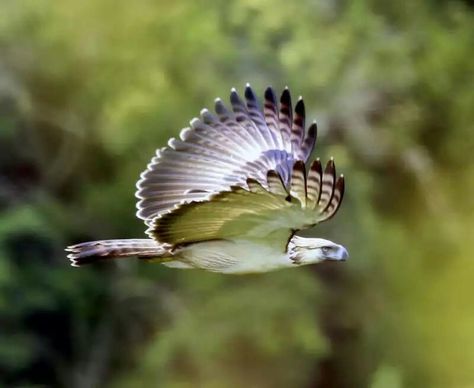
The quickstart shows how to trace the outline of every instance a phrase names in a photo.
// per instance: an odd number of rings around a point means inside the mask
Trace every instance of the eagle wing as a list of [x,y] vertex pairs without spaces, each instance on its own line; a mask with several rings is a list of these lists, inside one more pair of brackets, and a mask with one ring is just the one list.
[[305,108],[302,98],[298,100],[293,111],[290,93],[287,87],[282,93],[279,104],[272,88],[266,88],[263,112],[259,107],[253,90],[247,84],[244,101],[233,88],[230,98],[232,110],[228,110],[220,99],[215,100],[215,115],[204,109],[199,117],[192,120],[189,128],[182,129],[179,139],[173,138],[169,141],[168,146],[160,149],[142,174],[137,184],[137,216],[145,221],[149,227],[153,227],[155,219],[174,211],[187,203],[210,201],[218,193],[230,191],[229,196],[238,194],[230,188],[236,186],[247,188],[247,179],[252,179],[267,187],[267,171],[273,171],[277,173],[285,187],[289,187],[293,165],[298,160],[306,162],[314,147],[317,133],[316,123],[311,124],[305,133]]
[[344,180],[343,175],[336,179],[334,162],[331,158],[323,173],[319,159],[313,162],[307,173],[303,160],[296,161],[292,167],[289,190],[285,185],[281,175],[273,169],[266,173],[265,185],[249,177],[246,182],[247,188],[233,185],[230,190],[217,193],[205,201],[186,203],[169,212],[155,218],[149,230],[149,234],[160,242],[175,246],[180,246],[201,241],[220,239],[238,239],[259,240],[269,245],[280,246],[284,252],[289,239],[296,230],[307,228],[330,218],[337,212],[344,194]]

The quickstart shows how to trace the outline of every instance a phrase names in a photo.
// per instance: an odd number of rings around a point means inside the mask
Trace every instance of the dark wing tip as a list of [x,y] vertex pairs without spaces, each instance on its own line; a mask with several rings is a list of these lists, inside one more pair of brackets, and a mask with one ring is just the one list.
[[289,107],[290,111],[291,109],[291,94],[288,88],[286,86],[281,95],[280,102],[285,105]]
[[304,161],[300,160],[298,160],[294,163],[293,168],[294,171],[305,172],[305,165]]
[[342,173],[338,178],[336,182],[336,191],[337,189],[340,193],[340,196],[339,203],[341,203],[343,199],[345,190],[345,181],[344,176]]
[[234,88],[232,88],[231,91],[230,96],[230,100],[232,104],[237,103],[241,103],[241,100],[239,95],[238,94],[237,90]]
[[270,86],[266,88],[264,95],[265,99],[269,101],[274,104],[278,103],[277,102],[276,94],[271,86]]
[[297,102],[295,108],[295,113],[300,116],[304,118],[305,116],[305,107],[303,99],[300,97]]
[[256,101],[257,101],[256,95],[255,94],[249,83],[247,83],[245,89],[245,97],[247,100]]
[[228,115],[229,113],[229,112],[222,100],[219,98],[215,100],[215,110],[218,115]]
[[317,158],[311,163],[310,170],[317,172],[321,177],[322,174],[322,166],[321,162],[319,158]]
[[307,138],[312,138],[316,139],[317,135],[317,124],[314,120],[308,128],[307,133]]
[[327,163],[324,172],[325,174],[329,174],[333,176],[335,180],[335,174],[336,170],[335,169],[335,165],[333,157],[332,156],[328,162]]
[[212,124],[216,122],[217,120],[216,116],[213,115],[209,110],[205,109],[203,109],[200,113],[202,120],[205,124]]

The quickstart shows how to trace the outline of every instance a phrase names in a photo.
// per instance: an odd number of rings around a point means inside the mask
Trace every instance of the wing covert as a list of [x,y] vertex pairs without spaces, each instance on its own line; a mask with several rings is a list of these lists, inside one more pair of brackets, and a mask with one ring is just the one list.
[[[321,172],[319,160],[313,162],[307,174],[303,161],[296,161],[293,166],[290,192],[287,191],[279,174],[272,170],[268,171],[265,184],[251,178],[247,179],[247,188],[232,186],[229,190],[214,194],[206,201],[183,204],[172,211],[157,217],[148,231],[149,235],[162,243],[178,246],[203,241],[218,239],[244,239],[264,241],[268,244],[279,244],[284,252],[289,237],[297,230],[307,228],[331,218],[337,211],[344,195],[344,179],[341,175],[337,180],[331,179],[335,172],[334,163],[331,158],[319,180],[313,180],[314,171]],[[319,193],[331,193],[329,200]]]

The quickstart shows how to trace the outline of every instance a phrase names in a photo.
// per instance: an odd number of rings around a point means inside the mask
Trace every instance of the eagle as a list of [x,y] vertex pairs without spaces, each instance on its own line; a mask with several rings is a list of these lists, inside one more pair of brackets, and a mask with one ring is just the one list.
[[134,256],[141,260],[160,263],[169,267],[185,269],[192,268],[227,274],[257,273],[321,262],[325,260],[345,261],[349,254],[343,246],[322,238],[308,238],[295,235],[298,231],[310,228],[333,217],[340,207],[344,193],[344,176],[337,177],[333,157],[323,166],[319,158],[307,163],[317,141],[317,124],[313,121],[306,130],[304,101],[300,96],[293,109],[290,91],[286,86],[279,100],[270,86],[265,90],[262,110],[252,88],[247,83],[243,99],[233,87],[230,94],[230,110],[219,97],[215,101],[215,114],[204,108],[199,117],[190,121],[190,126],[182,130],[178,138],[171,138],[166,147],[159,149],[137,182],[137,217],[143,220],[147,227],[145,239],[117,239],[86,242],[66,247],[72,266]]

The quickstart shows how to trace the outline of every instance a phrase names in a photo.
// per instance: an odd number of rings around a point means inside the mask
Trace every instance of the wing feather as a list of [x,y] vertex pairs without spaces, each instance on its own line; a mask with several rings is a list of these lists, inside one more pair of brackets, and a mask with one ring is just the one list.
[[269,170],[267,173],[267,185],[270,192],[277,195],[287,197],[289,194],[285,187],[285,186],[281,177],[279,173],[274,170]]
[[247,108],[249,116],[254,126],[256,126],[265,146],[271,145],[269,146],[275,147],[271,133],[270,129],[266,125],[264,117],[259,107],[258,101],[252,89],[248,83],[245,90],[245,95]]
[[313,122],[308,128],[306,135],[305,135],[303,143],[302,143],[299,151],[300,153],[300,159],[303,160],[308,160],[315,146],[317,137],[317,126],[316,122]]
[[319,158],[315,160],[311,164],[309,171],[307,179],[308,193],[308,198],[313,208],[315,208],[319,201],[321,193],[322,171],[322,167]]
[[303,151],[301,147],[304,139],[305,129],[305,108],[304,103],[302,97],[300,97],[297,102],[295,108],[295,112],[292,126],[291,139],[292,149],[297,159],[304,160],[303,155]]
[[285,147],[279,126],[278,111],[278,105],[276,96],[272,88],[268,87],[265,92],[264,115],[265,121],[272,135],[276,149],[285,150]]
[[320,193],[319,207],[324,211],[330,203],[333,196],[335,184],[336,177],[335,166],[333,158],[331,158],[328,162],[326,166],[322,177],[321,194]]
[[306,208],[307,192],[307,187],[306,176],[305,165],[303,161],[298,161],[294,163],[291,181],[291,188],[290,192],[291,196],[297,199],[300,203],[302,208]]
[[291,152],[291,137],[292,115],[292,107],[291,96],[288,88],[285,88],[281,96],[280,101],[280,108],[279,115],[280,129],[285,149],[289,152]]
[[[331,175],[336,171],[332,158],[322,174],[320,161],[313,163],[308,173],[306,173],[304,161],[295,162],[292,173],[290,195],[286,190],[278,173],[273,170],[267,172],[267,187],[256,180],[249,178],[246,182],[247,187],[231,186],[230,190],[210,195],[207,201],[193,202],[182,204],[172,211],[158,216],[148,230],[148,234],[159,241],[174,246],[216,239],[246,239],[263,241],[269,244],[279,243],[284,250],[289,237],[297,230],[310,227],[332,217],[337,211],[344,195],[344,180],[342,176],[336,180],[324,179],[324,175]],[[331,192],[330,202],[322,201],[324,196],[317,193]],[[315,206],[307,206],[313,202]]]
[[335,215],[341,205],[344,194],[345,186],[344,180],[344,176],[342,174],[337,180],[334,189],[333,197],[323,213],[326,221]]
[[[286,205],[291,196],[304,207],[309,206],[331,214],[338,210],[337,189],[330,189],[335,182],[335,175],[327,168],[319,175],[310,168],[307,176],[304,165],[311,153],[316,140],[317,128],[314,122],[305,133],[305,109],[303,101],[299,99],[293,111],[290,92],[286,87],[279,101],[271,87],[266,89],[262,112],[251,86],[246,85],[243,100],[234,88],[230,94],[231,109],[226,108],[221,99],[215,99],[215,114],[205,109],[200,112],[200,117],[191,120],[189,127],[181,130],[179,138],[170,139],[167,146],[157,151],[137,183],[137,215],[151,228],[155,223],[154,219],[173,213],[187,204],[205,202],[222,192],[240,192],[238,198],[245,198],[242,211],[248,208],[268,209],[256,200],[257,205],[238,190],[230,188],[235,186],[267,200],[278,198]],[[258,217],[254,217],[252,222],[257,222]],[[264,195],[262,190],[268,193],[269,197]]]

